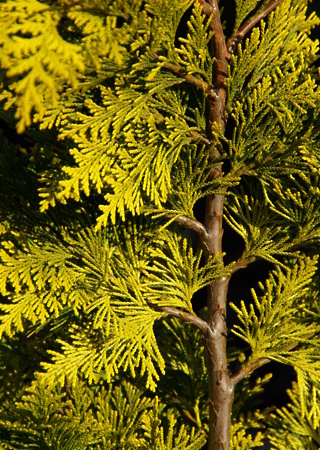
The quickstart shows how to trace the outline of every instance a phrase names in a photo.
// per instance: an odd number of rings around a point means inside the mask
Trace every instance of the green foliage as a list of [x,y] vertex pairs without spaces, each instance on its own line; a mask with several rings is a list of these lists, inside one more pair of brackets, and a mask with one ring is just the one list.
[[285,255],[294,244],[291,239],[287,229],[283,227],[278,215],[272,213],[269,206],[264,197],[262,189],[259,186],[254,188],[254,192],[250,192],[250,195],[246,195],[243,188],[239,192],[231,193],[227,201],[225,218],[231,227],[243,238],[245,245],[245,249],[240,259],[259,257],[271,262],[279,262],[273,255]]
[[[17,331],[22,331],[30,324],[44,324],[57,318],[66,309],[73,310],[74,315],[84,314],[91,318],[87,326],[72,323],[69,332],[72,344],[61,340],[63,354],[53,352],[54,365],[46,364],[50,381],[62,380],[66,374],[75,382],[79,368],[90,381],[99,380],[99,372],[103,370],[108,381],[118,370],[121,365],[134,376],[136,368],[140,366],[140,375],[147,374],[147,385],[153,389],[158,375],[154,365],[164,372],[164,362],[157,346],[153,330],[154,322],[164,315],[147,304],[179,307],[194,314],[191,302],[194,293],[224,274],[219,257],[209,261],[204,267],[200,267],[201,250],[195,256],[186,238],[181,248],[180,235],[165,230],[156,237],[156,228],[147,228],[143,223],[138,226],[133,224],[131,228],[116,229],[112,227],[96,233],[90,230],[83,231],[75,237],[64,235],[44,242],[27,242],[24,248],[13,253],[12,246],[6,242],[2,251],[1,294],[7,296],[12,302],[0,305],[3,313],[0,332],[11,336]],[[168,248],[165,253],[161,248]]]
[[294,366],[297,373],[298,386],[300,390],[301,409],[304,414],[307,407],[304,399],[308,392],[308,379],[314,383],[312,400],[313,406],[309,417],[314,419],[314,423],[318,423],[318,414],[319,390],[315,387],[318,381],[319,363],[317,355],[318,347],[319,323],[314,320],[317,312],[314,308],[314,296],[310,295],[308,288],[316,269],[317,259],[312,260],[302,261],[286,273],[280,270],[269,275],[265,288],[261,283],[260,287],[263,291],[263,296],[259,298],[253,289],[252,293],[254,301],[248,308],[242,300],[240,309],[231,303],[237,314],[241,324],[234,327],[233,333],[245,340],[251,347],[252,353],[249,358],[247,364],[265,358]]
[[232,427],[232,439],[230,444],[230,448],[236,450],[249,450],[255,448],[263,447],[264,443],[263,438],[264,437],[261,431],[258,431],[254,437],[249,433],[245,433],[249,429],[252,433],[252,430],[261,428],[261,419],[259,422],[259,416],[257,413],[257,417],[241,417],[239,421]]
[[[261,283],[260,287],[263,291],[263,295],[260,299],[253,289],[252,293],[255,304],[248,307],[242,301],[240,309],[233,305],[242,325],[236,325],[233,331],[249,343],[253,353],[252,358],[256,360],[266,357],[285,362],[287,358],[298,358],[300,351],[297,346],[306,342],[318,333],[318,324],[313,322],[313,313],[309,309],[307,293],[308,287],[315,272],[316,259],[312,260],[307,259],[286,273],[280,269],[270,275],[264,287]],[[309,353],[302,345],[301,352],[301,364],[304,365],[308,354],[313,354],[315,349],[309,348]],[[312,364],[309,360],[308,368],[312,371]],[[291,348],[296,350],[288,354]],[[269,345],[272,338],[272,346]]]
[[[52,390],[42,381],[38,380],[27,390],[20,400],[13,405],[9,398],[1,407],[2,422],[0,426],[0,442],[4,449],[19,449],[30,448],[42,450],[52,448],[64,450],[72,449],[81,450],[134,449],[167,449],[165,448],[197,450],[204,444],[204,436],[193,429],[190,433],[187,427],[175,427],[176,421],[173,411],[168,417],[168,422],[159,409],[157,397],[150,399],[143,396],[143,392],[127,382],[120,386],[110,385],[107,391],[99,385],[90,390],[85,384],[79,382],[76,387],[71,388],[66,381],[63,387],[57,387]],[[168,437],[164,439],[164,430],[168,426]]]
[[204,350],[202,343],[202,337],[200,332],[193,332],[191,327],[181,327],[177,319],[173,319],[169,322],[163,322],[162,328],[158,330],[160,350],[162,348],[166,361],[166,369],[165,376],[161,378],[158,384],[158,390],[161,400],[165,402],[168,407],[177,409],[180,413],[180,417],[187,419],[189,423],[196,425],[200,429],[205,429],[207,432],[208,416],[207,381]]
[[[177,63],[189,74],[197,74],[205,81],[210,82],[212,74],[212,60],[208,44],[212,36],[212,30],[210,33],[209,26],[210,23],[202,13],[202,9],[199,3],[195,3],[190,20],[187,24],[188,26],[188,33],[186,38],[179,37],[180,48],[173,49],[173,54],[169,53],[171,62],[173,60]],[[161,58],[161,61],[165,61],[165,58]]]
[[45,111],[44,102],[50,106],[56,104],[63,85],[67,83],[71,88],[76,89],[85,66],[79,45],[65,41],[57,30],[61,18],[56,10],[41,2],[22,0],[18,2],[14,1],[2,2],[0,10],[2,31],[0,37],[0,44],[2,49],[0,62],[2,69],[6,71],[6,76],[10,81],[9,88],[14,91],[15,96],[4,92],[4,99],[7,95],[7,103],[5,109],[15,104],[16,110],[15,118],[19,120],[18,131],[22,132],[26,127],[32,124],[31,115],[33,108],[42,117]]
[[[245,39],[244,44],[239,44],[230,64],[230,78],[228,82],[228,94],[227,109],[233,109],[236,100],[250,98],[255,85],[266,77],[279,78],[278,72],[290,73],[292,67],[299,67],[302,59],[304,70],[302,74],[297,71],[296,76],[307,77],[309,71],[314,72],[311,63],[317,58],[318,42],[310,39],[309,34],[310,30],[319,23],[319,19],[313,14],[306,18],[306,2],[284,0],[279,7],[269,15],[266,21],[261,21],[260,26],[254,28],[249,38]],[[247,5],[258,2],[235,2]],[[290,79],[291,86],[295,80]],[[309,101],[305,97],[304,101]]]
[[[219,60],[220,42],[216,4],[193,0],[4,0],[0,2],[0,447],[6,449],[179,449],[200,450],[206,444],[210,431],[207,366],[210,355],[205,350],[208,340],[218,334],[216,316],[226,314],[220,299],[215,309],[203,308],[206,289],[219,297],[222,283],[227,283],[236,271],[262,258],[274,266],[265,281],[261,275],[260,294],[252,288],[252,302],[231,303],[238,321],[230,326],[234,338],[228,337],[228,367],[223,367],[235,389],[232,416],[231,449],[261,448],[267,436],[274,448],[319,448],[320,369],[318,360],[320,328],[318,249],[320,233],[319,171],[320,105],[319,74],[316,68],[319,45],[309,34],[320,22],[314,13],[307,17],[308,0],[284,0],[265,17],[266,0],[234,1],[235,22],[230,25],[226,1],[220,0],[222,19],[226,19],[232,37],[225,37],[233,52]],[[270,360],[292,366],[297,374],[287,407],[264,411],[258,401],[270,376],[258,378],[251,373]],[[211,209],[213,199],[218,200],[226,223],[240,236],[243,246],[240,258],[224,254],[220,211]],[[259,18],[241,42],[241,29]],[[216,107],[225,88],[226,104]]]
[[270,422],[275,430],[270,437],[273,448],[281,450],[287,448],[298,449],[303,448],[314,449],[318,449],[320,444],[319,427],[319,404],[314,401],[316,386],[309,385],[303,401],[307,405],[302,405],[298,384],[294,383],[292,389],[288,391],[290,402],[288,406],[277,410],[270,418]]

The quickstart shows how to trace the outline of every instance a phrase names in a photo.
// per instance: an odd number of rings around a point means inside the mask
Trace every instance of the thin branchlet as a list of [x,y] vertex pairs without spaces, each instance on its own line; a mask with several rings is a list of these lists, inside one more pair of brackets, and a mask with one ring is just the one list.
[[182,311],[177,308],[172,307],[162,306],[158,303],[155,303],[151,301],[147,300],[147,304],[152,308],[157,311],[159,311],[181,320],[185,322],[193,325],[199,329],[204,335],[209,334],[208,325],[206,321],[197,316],[184,311]]
[[227,50],[231,57],[231,55],[239,42],[243,39],[245,35],[249,33],[254,26],[256,25],[263,19],[272,11],[284,1],[282,0],[271,0],[266,6],[263,10],[247,20],[242,24],[233,37],[230,38],[227,44]]

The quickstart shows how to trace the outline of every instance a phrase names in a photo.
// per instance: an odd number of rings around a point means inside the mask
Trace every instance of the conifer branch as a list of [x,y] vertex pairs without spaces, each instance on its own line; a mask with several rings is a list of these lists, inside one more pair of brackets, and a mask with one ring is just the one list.
[[241,260],[240,258],[232,268],[232,274],[236,273],[238,270],[246,268],[248,265],[256,261],[258,258],[254,256],[250,256],[252,257],[247,257]]
[[[191,12],[189,0],[120,2],[93,10],[83,1],[63,12],[37,1],[0,2],[0,16],[4,93],[0,95],[0,117],[14,128],[17,118],[19,133],[37,121],[38,134],[25,131],[26,156],[12,135],[0,130],[0,205],[2,209],[0,261],[0,334],[5,345],[0,348],[0,378],[18,381],[0,386],[0,397],[9,388],[10,402],[0,406],[0,444],[27,449],[31,442],[41,447],[47,425],[42,408],[58,413],[52,428],[52,447],[72,448],[85,437],[94,442],[97,428],[105,427],[105,447],[110,449],[121,435],[129,446],[162,447],[223,450],[260,447],[263,443],[262,423],[267,423],[271,444],[284,449],[288,433],[298,448],[307,448],[319,429],[320,364],[317,358],[320,330],[318,317],[319,277],[315,260],[306,257],[303,246],[319,239],[319,200],[316,189],[319,184],[318,127],[319,82],[312,67],[319,46],[307,35],[320,21],[314,14],[306,19],[306,0],[287,2],[280,0],[234,0],[238,15],[231,38],[224,36],[219,10],[230,3],[225,0],[194,0]],[[291,406],[276,412],[278,419],[251,411],[244,420],[232,407],[235,387],[272,360],[294,366],[298,378]],[[227,359],[227,324],[226,320],[228,285],[233,274],[262,257],[273,262],[279,270],[272,272],[260,297],[254,292],[254,303],[233,306],[241,323],[232,331],[253,349],[249,360],[232,372]],[[250,250],[226,267],[223,258],[223,213],[250,245]],[[158,318],[171,322],[172,347],[164,359],[153,325]],[[176,416],[148,391],[155,390],[161,372],[166,377],[160,387],[181,416],[181,428],[175,426]],[[207,317],[199,316],[188,305],[202,286],[207,286]],[[38,369],[40,362],[46,371],[34,379],[19,403],[15,401],[21,389],[20,374]],[[208,378],[209,435],[202,424],[204,408],[203,382]],[[253,389],[247,384],[235,402],[243,404],[264,384],[264,380]],[[58,202],[68,205],[68,218],[44,213]],[[206,197],[202,222],[194,218],[194,204],[201,194]],[[146,390],[125,381],[126,370],[145,379]],[[231,65],[231,56],[250,35],[249,44]],[[74,411],[86,410],[80,423],[76,413],[64,421],[70,402]],[[226,145],[230,146],[227,160],[234,173],[222,173]],[[41,154],[31,162],[28,150],[41,147]],[[198,234],[192,250],[184,234]],[[10,365],[16,346],[22,362]],[[103,212],[97,222],[91,213],[92,205]],[[165,209],[181,200],[186,210]],[[274,258],[274,254],[285,255],[286,269]],[[151,39],[157,53],[145,54]],[[177,58],[169,57],[178,39]],[[230,188],[235,201],[224,202]],[[164,374],[166,358],[173,370]],[[247,181],[245,189],[236,182],[245,177]],[[31,333],[34,345],[23,345]],[[41,212],[33,207],[41,197]],[[262,28],[269,13],[274,17]],[[233,18],[226,12],[228,28]],[[37,179],[46,183],[39,191]],[[97,408],[106,414],[96,418]],[[97,391],[102,375],[103,389]],[[269,207],[260,202],[268,197]],[[247,82],[253,70],[256,76]],[[56,382],[65,388],[55,389]]]
[[267,358],[261,358],[255,361],[254,361],[246,367],[236,372],[230,377],[234,385],[235,385],[241,381],[245,377],[264,365],[265,365],[270,362],[271,362],[271,360]]
[[209,145],[211,144],[211,141],[206,137],[195,131],[190,131],[192,132],[187,132],[187,136],[191,137],[192,140],[199,141],[202,143],[203,143],[208,146]]
[[263,19],[272,11],[284,1],[282,0],[271,0],[261,12],[250,18],[240,26],[234,37],[230,38],[227,44],[227,49],[230,56],[233,52],[236,46],[251,29],[258,23]]
[[153,303],[152,301],[147,300],[147,304],[155,310],[160,311],[169,315],[177,318],[195,326],[205,335],[207,335],[209,331],[208,325],[206,321],[197,316],[178,309],[173,307],[162,306],[157,303]]
[[72,254],[80,259],[84,258],[83,257],[72,245],[63,239],[59,233],[50,226],[46,226],[45,229],[46,232],[50,234],[55,236],[55,237],[63,246],[65,248],[72,253]]
[[198,0],[198,2],[202,7],[202,9],[205,15],[209,16],[217,12],[214,6],[208,3],[204,0]]
[[[247,366],[240,370],[236,372],[230,377],[234,385],[241,381],[245,377],[261,367],[272,361],[271,359],[267,358],[260,358],[257,360],[252,362]],[[298,345],[290,345],[286,350],[286,352],[290,352],[290,351],[295,349]],[[312,334],[308,336],[308,339],[312,338],[314,335]]]
[[194,76],[195,75],[188,74],[179,66],[169,62],[164,63],[164,67],[172,71],[172,72],[177,74],[183,78],[188,82],[193,85],[204,90],[205,92],[209,92],[214,91],[214,88],[210,84],[203,80]]
[[[178,216],[173,220],[176,222],[181,224],[187,228],[191,229],[196,232],[199,236],[206,236],[207,232],[203,224],[195,219],[192,219],[186,216]],[[174,214],[167,214],[166,217],[170,219],[174,218]]]
[[[211,145],[211,141],[205,136],[197,131],[193,130],[191,131],[187,131],[185,135],[189,137],[194,141],[200,142],[208,146]],[[159,122],[164,123],[166,119],[165,118],[165,117],[158,112],[157,111],[156,117],[155,115],[157,122]]]
[[[166,68],[176,74],[183,78],[189,83],[203,90],[208,94],[213,97],[217,97],[217,94],[215,90],[214,86],[203,80],[202,79],[190,74],[187,74],[184,69],[179,66],[179,65],[168,62],[165,62],[163,65],[164,68]],[[152,57],[157,61],[161,61],[159,56],[154,52],[152,52]]]

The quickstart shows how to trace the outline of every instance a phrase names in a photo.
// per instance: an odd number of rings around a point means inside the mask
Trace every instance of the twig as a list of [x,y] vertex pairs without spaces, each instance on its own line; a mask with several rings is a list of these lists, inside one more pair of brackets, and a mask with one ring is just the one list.
[[[178,65],[168,62],[163,63],[163,67],[168,69],[174,73],[178,74],[179,76],[183,78],[189,83],[197,87],[202,89],[209,95],[213,97],[217,97],[217,94],[215,88],[210,84],[202,79],[190,74],[188,74]],[[154,52],[152,52],[152,57],[157,61],[161,61],[160,57]]]
[[175,317],[195,326],[205,335],[209,334],[208,333],[208,325],[206,321],[195,315],[185,312],[173,307],[162,306],[157,303],[153,303],[152,301],[146,300],[148,305],[154,309],[161,312],[165,313],[173,317]]
[[[272,359],[266,358],[261,358],[255,361],[254,361],[247,366],[240,370],[236,372],[230,377],[235,386],[239,381],[240,381],[246,376],[250,374],[262,366],[272,361]],[[288,346],[286,350],[284,351],[287,353],[294,349],[298,347],[299,344],[295,344]],[[313,337],[314,335],[315,334],[310,334],[310,335],[306,337],[306,341]]]
[[248,375],[250,374],[257,369],[270,362],[271,362],[271,360],[267,358],[262,358],[255,361],[251,363],[251,364],[244,368],[234,373],[231,377],[231,379],[234,384],[235,385]]
[[[187,228],[191,229],[201,236],[206,236],[207,232],[203,224],[195,219],[192,219],[188,217],[184,216],[180,215],[182,216],[177,216],[175,219],[176,222],[181,224],[185,226]],[[176,216],[172,213],[168,214],[166,214],[166,217],[170,219],[174,218]]]
[[257,23],[263,19],[273,10],[283,2],[283,0],[273,0],[268,3],[264,9],[259,13],[249,19],[244,23],[240,27],[236,33],[235,36],[230,38],[227,44],[227,49],[230,56],[233,52],[236,46],[243,38]]
[[248,257],[241,260],[238,260],[234,266],[232,268],[232,274],[236,273],[239,270],[245,268],[250,264],[256,261],[257,259],[257,257],[253,256],[249,257]]
[[204,0],[198,0],[198,2],[202,7],[202,9],[205,15],[209,16],[217,12],[214,6],[212,5],[211,5]]
[[212,144],[211,143],[210,140],[206,137],[200,134],[199,132],[195,131],[189,131],[191,132],[187,132],[186,134],[189,138],[190,136],[192,140],[199,141],[203,143],[208,146]]

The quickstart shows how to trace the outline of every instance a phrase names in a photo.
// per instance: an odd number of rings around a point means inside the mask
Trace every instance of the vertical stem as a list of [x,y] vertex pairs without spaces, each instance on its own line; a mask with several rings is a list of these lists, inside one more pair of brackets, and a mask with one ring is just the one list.
[[[209,450],[230,450],[230,441],[231,417],[235,380],[242,378],[243,374],[230,378],[228,374],[227,361],[227,331],[226,320],[227,294],[230,277],[225,277],[208,287],[207,296],[207,304],[208,308],[207,319],[208,329],[204,334],[207,353],[207,358],[209,401]],[[211,16],[210,26],[213,32],[213,37],[211,41],[211,50],[214,61],[212,77],[212,83],[213,89],[207,91],[207,136],[209,142],[214,142],[214,129],[220,128],[223,133],[225,132],[226,81],[228,65],[233,51],[237,43],[262,19],[283,2],[283,0],[271,0],[264,9],[245,22],[231,39],[227,45],[222,26],[218,4],[218,0],[197,0],[202,6],[204,14]],[[225,194],[207,195],[206,202],[205,218],[204,225],[207,232],[200,237],[206,258],[216,255],[222,255],[222,245],[223,228],[222,224]],[[212,179],[222,176],[222,163],[213,168],[210,177]],[[221,155],[217,146],[210,148],[210,156],[218,161]],[[223,265],[222,256],[220,258]]]
[[214,327],[214,331],[207,340],[207,347],[208,355],[207,360],[209,391],[209,450],[226,450],[230,448],[230,437],[231,417],[233,398],[233,384],[229,377],[227,369],[226,346],[226,327],[225,314],[226,296],[229,279],[225,278],[208,288],[208,300],[209,304],[208,317],[208,324]]
[[[208,385],[209,397],[209,450],[228,450],[230,447],[230,438],[231,416],[233,397],[233,383],[228,374],[227,363],[227,333],[226,318],[227,296],[228,286],[230,277],[224,277],[215,283],[209,286],[207,292],[207,303],[208,307],[207,320],[209,331],[205,337],[207,353]],[[207,197],[205,224],[208,235],[205,243],[207,256],[217,254],[222,254],[222,241],[223,231],[222,222],[224,202],[224,195],[216,195]]]
[[[227,296],[229,277],[224,278],[209,286],[207,292],[207,301],[208,311],[207,315],[208,331],[205,337],[207,356],[209,402],[209,450],[228,450],[230,446],[231,413],[234,392],[233,383],[228,374],[227,361],[227,333],[226,318]],[[210,24],[214,34],[211,44],[212,54],[215,59],[212,77],[212,83],[215,88],[215,96],[207,95],[207,132],[209,140],[212,140],[214,128],[218,126],[225,132],[225,109],[226,95],[225,82],[229,57],[220,17],[217,0],[208,0],[214,13]],[[206,197],[205,226],[207,233],[202,243],[205,250],[206,258],[220,253],[222,262],[223,211],[225,195],[221,194],[214,195],[210,194]],[[211,175],[212,179],[222,175],[222,164],[213,169]],[[213,148],[210,155],[214,158],[220,158],[220,153],[217,148]]]

